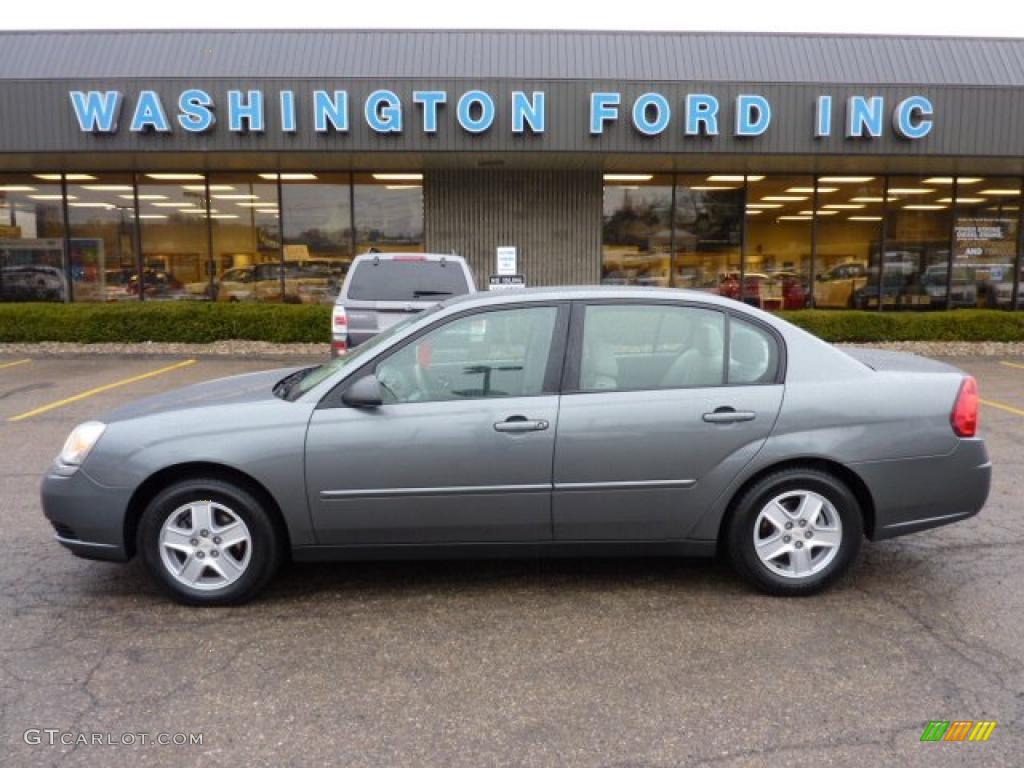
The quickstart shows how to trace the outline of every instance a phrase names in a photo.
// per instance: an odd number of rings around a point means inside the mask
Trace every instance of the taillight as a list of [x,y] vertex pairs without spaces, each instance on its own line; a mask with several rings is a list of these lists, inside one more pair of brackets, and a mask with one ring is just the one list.
[[331,343],[331,350],[333,356],[339,356],[347,353],[347,342],[343,341],[335,341]]
[[332,326],[335,332],[342,332],[347,333],[347,313],[343,306],[335,305],[332,312]]
[[977,432],[979,408],[979,395],[976,380],[971,376],[966,376],[962,382],[950,418],[951,425],[955,433],[961,437],[973,437]]

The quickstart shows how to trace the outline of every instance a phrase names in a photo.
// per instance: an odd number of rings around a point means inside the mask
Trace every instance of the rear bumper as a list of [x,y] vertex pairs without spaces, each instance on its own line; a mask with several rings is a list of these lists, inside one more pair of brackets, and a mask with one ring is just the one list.
[[942,456],[852,464],[851,468],[865,481],[872,495],[875,508],[874,526],[870,533],[871,540],[882,540],[956,522],[976,515],[985,504],[990,490],[992,468],[984,441],[979,438],[961,439],[953,452]]
[[75,554],[84,558],[114,561],[126,561],[129,557],[125,539],[125,515],[130,497],[130,489],[105,487],[95,482],[81,468],[69,475],[53,467],[42,480],[41,501],[44,514],[54,527],[57,541]]

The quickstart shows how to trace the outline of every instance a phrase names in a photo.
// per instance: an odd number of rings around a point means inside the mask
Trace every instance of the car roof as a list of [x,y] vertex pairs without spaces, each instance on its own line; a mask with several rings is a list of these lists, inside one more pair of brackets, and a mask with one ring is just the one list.
[[409,260],[438,262],[443,260],[465,264],[465,258],[456,254],[447,254],[412,252],[391,252],[383,253],[369,252],[357,255],[352,263],[353,266],[357,263],[376,259],[381,261],[398,260]]
[[607,299],[689,301],[718,306],[748,309],[746,305],[729,298],[706,292],[694,290],[639,286],[585,285],[579,286],[541,287],[495,291],[485,291],[453,297],[441,303],[443,307],[457,307],[461,309],[492,304],[514,303],[524,301]]

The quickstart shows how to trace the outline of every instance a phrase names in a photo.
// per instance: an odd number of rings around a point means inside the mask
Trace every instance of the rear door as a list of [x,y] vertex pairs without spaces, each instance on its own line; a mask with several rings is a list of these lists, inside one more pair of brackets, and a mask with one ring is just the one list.
[[782,343],[770,330],[742,321],[719,308],[671,303],[591,302],[574,305],[565,387],[560,408],[554,467],[553,520],[555,540],[663,540],[684,538],[701,515],[759,449],[774,425],[782,401]]

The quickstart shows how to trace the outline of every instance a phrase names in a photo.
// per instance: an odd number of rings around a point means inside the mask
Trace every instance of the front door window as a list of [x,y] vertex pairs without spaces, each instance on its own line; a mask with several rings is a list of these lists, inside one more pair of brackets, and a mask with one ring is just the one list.
[[551,306],[538,306],[477,313],[454,320],[410,342],[377,365],[376,374],[382,386],[387,403],[424,402],[484,398],[521,397],[542,394],[558,309]]

